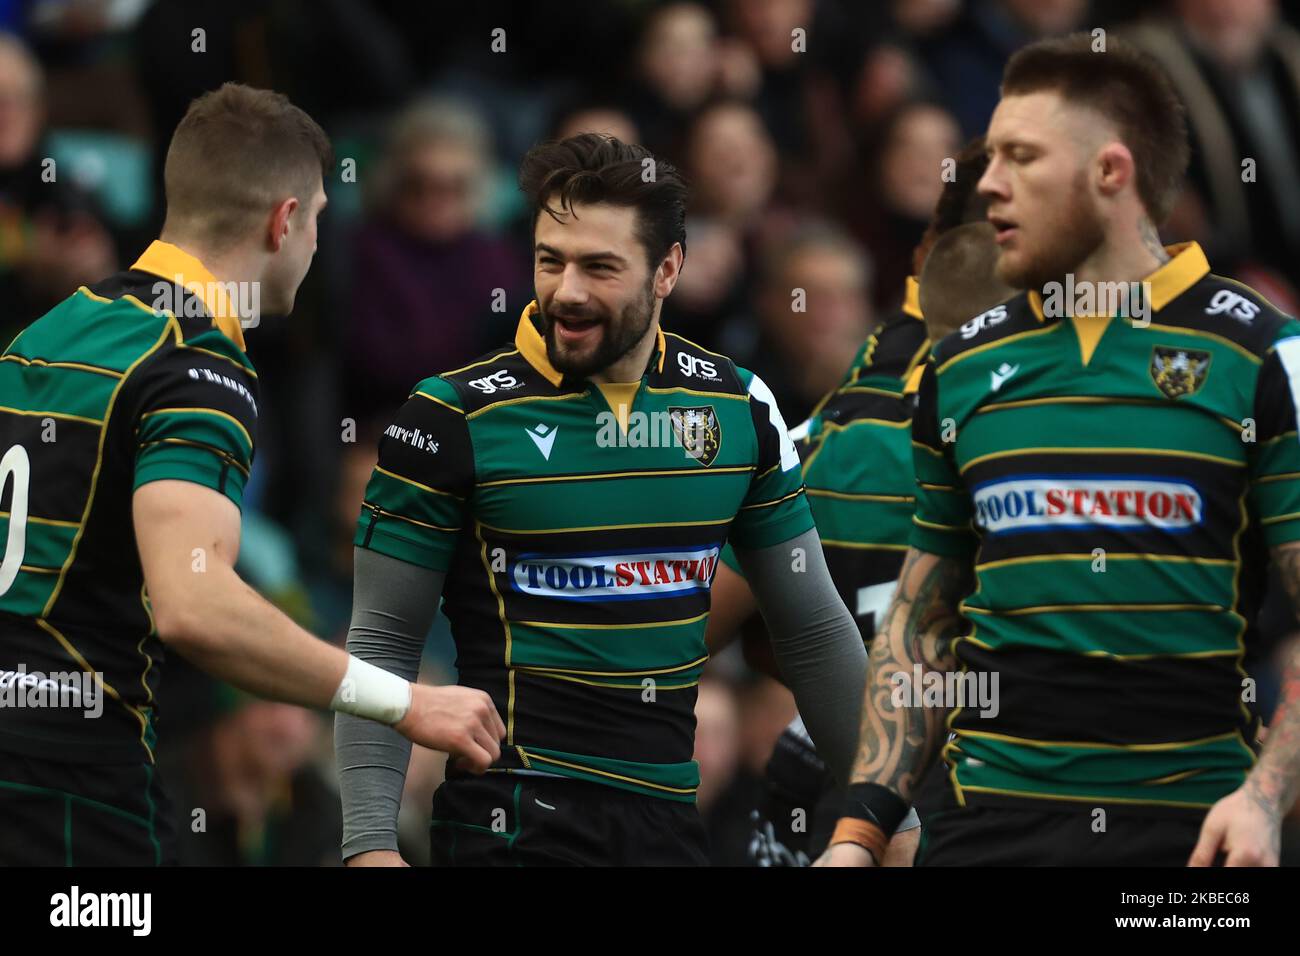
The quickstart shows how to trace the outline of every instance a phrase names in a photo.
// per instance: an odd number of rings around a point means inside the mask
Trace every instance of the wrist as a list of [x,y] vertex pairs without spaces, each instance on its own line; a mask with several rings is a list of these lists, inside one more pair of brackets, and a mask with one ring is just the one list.
[[330,709],[392,725],[401,721],[410,710],[412,694],[410,682],[375,665],[349,654],[347,669],[330,703]]

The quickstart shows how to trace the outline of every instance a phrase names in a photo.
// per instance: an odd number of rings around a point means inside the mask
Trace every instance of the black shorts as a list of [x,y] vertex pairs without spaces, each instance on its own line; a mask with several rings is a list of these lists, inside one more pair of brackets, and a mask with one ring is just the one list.
[[162,791],[154,765],[146,763],[100,765],[59,763],[0,752],[0,866],[157,866],[176,862],[170,806]]
[[459,778],[443,783],[434,794],[431,828],[431,856],[435,866],[708,866],[707,838],[695,804],[645,796],[596,783],[560,778],[493,772],[480,777]]
[[1098,816],[1092,806],[1082,806],[1076,811],[1051,809],[988,807],[948,807],[924,817],[921,841],[916,860],[916,866],[1185,866],[1198,839],[1203,814],[1147,816],[1124,813],[1122,809],[1105,808],[1105,818]]

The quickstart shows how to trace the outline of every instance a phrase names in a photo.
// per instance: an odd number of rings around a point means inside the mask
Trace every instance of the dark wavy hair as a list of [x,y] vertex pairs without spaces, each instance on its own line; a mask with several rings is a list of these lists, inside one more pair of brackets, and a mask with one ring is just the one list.
[[595,133],[583,133],[564,140],[539,144],[527,152],[520,167],[519,186],[531,205],[533,230],[542,211],[554,216],[576,204],[608,203],[637,210],[637,236],[645,249],[649,266],[652,271],[676,242],[686,249],[685,216],[688,187],[682,175],[668,162],[658,159],[642,145],[624,143],[615,138]]

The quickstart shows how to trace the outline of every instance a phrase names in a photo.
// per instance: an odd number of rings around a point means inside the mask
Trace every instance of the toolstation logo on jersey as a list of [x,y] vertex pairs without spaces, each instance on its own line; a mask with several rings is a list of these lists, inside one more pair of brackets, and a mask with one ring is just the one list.
[[518,592],[556,599],[577,601],[644,600],[708,590],[718,562],[720,546],[712,545],[708,547],[670,552],[613,552],[565,555],[547,554],[521,554],[510,564],[508,573],[512,587]]
[[1184,481],[1146,476],[1102,475],[1035,475],[992,481],[974,487],[975,523],[991,533],[1096,528],[1156,528],[1168,531],[1185,531],[1203,523],[1203,498],[1195,486]]

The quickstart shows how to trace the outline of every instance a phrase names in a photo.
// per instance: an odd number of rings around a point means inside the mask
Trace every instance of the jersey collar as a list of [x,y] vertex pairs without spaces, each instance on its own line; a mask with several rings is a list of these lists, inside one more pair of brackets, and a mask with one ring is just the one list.
[[919,282],[916,276],[908,276],[906,280],[904,299],[902,305],[902,312],[916,319],[923,319],[919,297]]
[[[520,318],[515,338],[515,345],[522,357],[540,374],[554,386],[559,387],[564,379],[564,373],[554,368],[547,357],[545,342],[537,327],[538,303],[534,299],[524,310]],[[658,373],[662,373],[666,349],[666,340],[661,327],[657,331],[656,351],[650,361],[650,367],[654,367]]]
[[[1164,247],[1170,259],[1141,281],[1150,282],[1151,292],[1150,308],[1158,312],[1211,271],[1208,261],[1198,242],[1192,241]],[[1038,321],[1044,322],[1043,301],[1039,290],[1030,290],[1028,296],[1030,307]]]
[[207,312],[213,319],[213,325],[233,341],[243,352],[246,348],[238,315],[231,304],[223,286],[199,260],[176,245],[155,239],[130,268],[148,272],[178,284],[198,297]]

